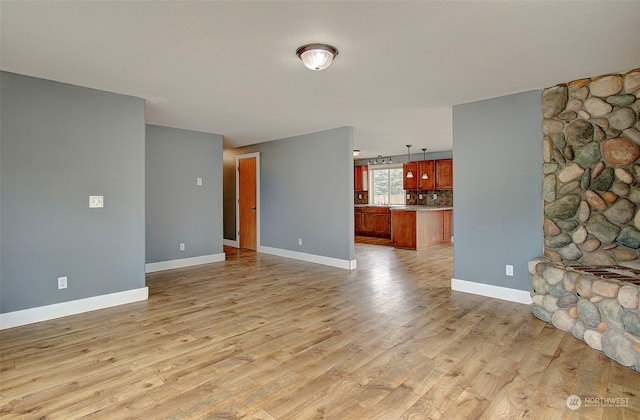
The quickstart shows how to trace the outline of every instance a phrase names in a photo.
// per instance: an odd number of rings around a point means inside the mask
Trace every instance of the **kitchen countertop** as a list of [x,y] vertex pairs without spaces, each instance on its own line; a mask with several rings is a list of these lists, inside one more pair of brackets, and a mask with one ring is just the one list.
[[365,204],[356,204],[355,207],[381,207],[388,208],[392,211],[396,210],[415,211],[436,211],[453,210],[453,207],[449,206],[436,206],[414,205],[387,205]]
[[414,205],[408,205],[404,206],[393,206],[389,209],[392,211],[396,210],[413,211],[438,211],[453,210],[453,207],[449,206],[434,206]]

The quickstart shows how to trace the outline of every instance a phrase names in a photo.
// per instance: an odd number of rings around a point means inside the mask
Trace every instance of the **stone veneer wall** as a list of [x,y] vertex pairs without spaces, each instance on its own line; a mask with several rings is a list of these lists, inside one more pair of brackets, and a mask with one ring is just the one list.
[[623,74],[613,74],[561,84],[544,90],[542,100],[544,144],[543,148],[544,243],[546,256],[555,261],[577,261],[589,265],[623,265],[639,269],[640,229],[640,163],[640,124],[638,116],[640,109],[640,69],[635,69]]
[[584,341],[591,347],[602,352],[619,363],[640,371],[640,286],[613,280],[604,280],[591,274],[578,272],[559,262],[554,262],[544,256],[529,262],[530,281],[533,287],[531,294],[533,302],[532,313],[538,318],[572,334],[577,338]]
[[533,314],[538,318],[568,332],[623,365],[640,371],[640,285],[604,278],[572,268],[578,265],[640,268],[640,121],[640,68],[624,73],[577,80],[543,90],[542,103],[544,141],[543,145],[544,257],[531,260],[529,266]]

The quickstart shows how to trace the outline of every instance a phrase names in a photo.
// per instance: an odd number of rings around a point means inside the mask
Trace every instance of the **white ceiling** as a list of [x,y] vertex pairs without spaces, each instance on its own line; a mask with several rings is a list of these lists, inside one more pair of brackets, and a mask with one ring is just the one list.
[[[145,98],[147,123],[223,134],[228,148],[343,126],[354,126],[354,146],[362,150],[361,157],[403,154],[410,143],[417,153],[422,146],[432,151],[452,150],[452,105],[540,88],[579,78],[629,70],[640,66],[640,1],[318,1],[208,1],[122,2],[100,1],[1,1],[1,66],[3,70]],[[296,47],[313,41],[333,44],[340,53],[331,68],[317,73],[306,69],[295,55]]]

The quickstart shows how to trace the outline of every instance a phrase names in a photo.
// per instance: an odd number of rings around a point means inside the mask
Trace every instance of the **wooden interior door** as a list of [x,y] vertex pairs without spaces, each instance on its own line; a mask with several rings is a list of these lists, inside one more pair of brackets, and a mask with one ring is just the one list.
[[256,189],[256,157],[239,159],[238,171],[239,189],[239,196],[238,200],[239,212],[239,248],[257,250],[257,212]]

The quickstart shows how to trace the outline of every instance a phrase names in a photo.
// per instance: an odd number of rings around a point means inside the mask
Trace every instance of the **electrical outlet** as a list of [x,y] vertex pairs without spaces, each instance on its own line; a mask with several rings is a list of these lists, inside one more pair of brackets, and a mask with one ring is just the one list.
[[420,193],[418,198],[421,200],[423,197],[422,193],[421,195]]
[[63,277],[58,277],[57,281],[58,283],[58,289],[66,289],[67,287],[67,277],[65,276]]
[[406,194],[406,198],[407,200],[410,199],[410,194]]
[[514,275],[513,270],[513,265],[506,265],[506,275],[508,276],[512,276]]
[[104,196],[89,196],[89,208],[104,208]]
[[185,243],[180,243],[179,247],[180,251],[185,251]]
[[302,238],[299,238],[298,241],[298,245],[301,246],[302,244]]
[[196,180],[196,184],[197,186],[201,186],[203,185],[203,181],[201,177],[198,177]]
[[437,194],[433,194],[433,198],[434,200],[437,199]]

